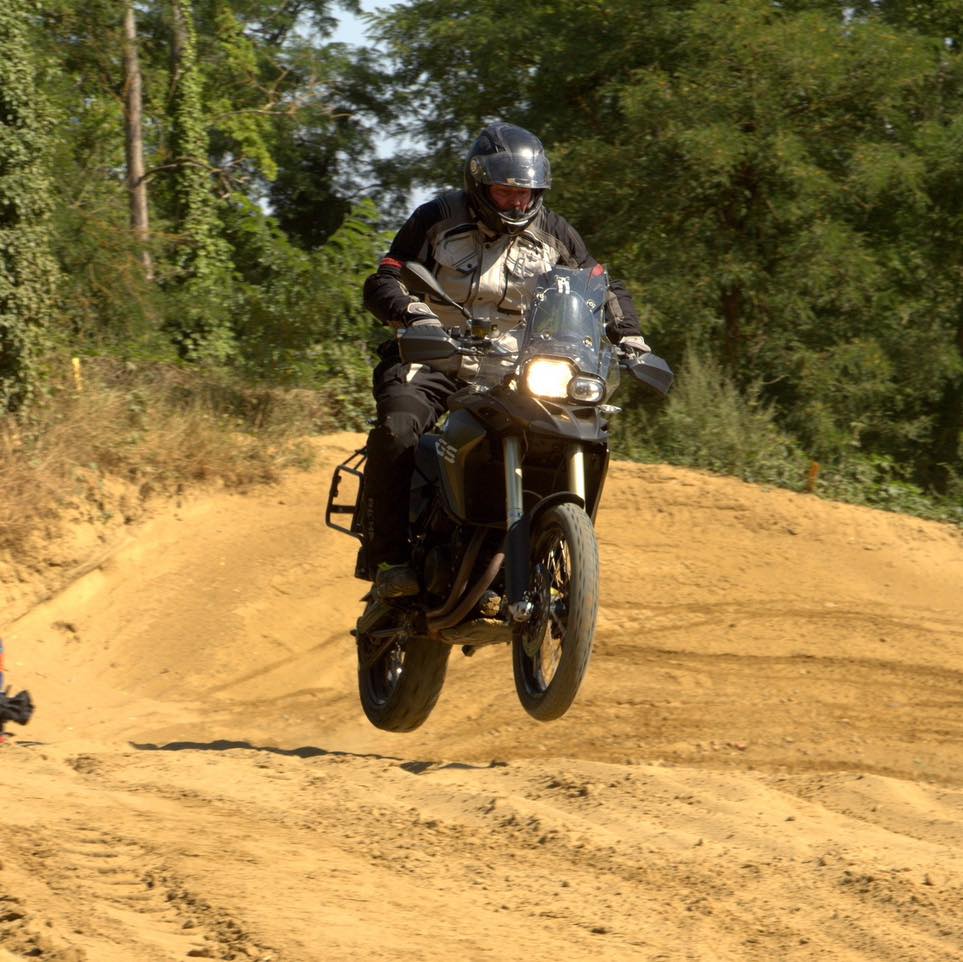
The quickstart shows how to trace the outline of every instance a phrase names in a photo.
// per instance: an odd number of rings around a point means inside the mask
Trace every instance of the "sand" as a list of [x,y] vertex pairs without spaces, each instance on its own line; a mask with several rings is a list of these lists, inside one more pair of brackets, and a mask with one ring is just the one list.
[[364,586],[352,577],[354,541],[325,528],[322,514],[332,467],[359,439],[341,434],[320,440],[318,468],[243,494],[211,492],[156,506],[150,519],[111,529],[108,540],[43,577],[0,580],[8,595],[0,616],[10,685],[32,691],[36,718],[0,751],[0,961],[147,962],[200,958],[302,962],[353,960],[851,960],[917,962],[963,959],[963,539],[950,527],[670,467],[614,463],[598,520],[603,590],[595,652],[582,692],[565,719],[545,725],[530,719],[517,702],[507,647],[453,654],[442,699],[424,727],[406,736],[378,732],[366,722],[357,699],[352,627]]

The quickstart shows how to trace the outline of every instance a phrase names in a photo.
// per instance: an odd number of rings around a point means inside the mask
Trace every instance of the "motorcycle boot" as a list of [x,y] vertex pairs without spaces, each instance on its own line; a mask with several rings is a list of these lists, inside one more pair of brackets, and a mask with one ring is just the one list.
[[407,563],[391,565],[382,563],[378,568],[374,583],[375,589],[378,595],[383,598],[395,598],[410,597],[419,594],[421,590],[417,575],[411,565]]

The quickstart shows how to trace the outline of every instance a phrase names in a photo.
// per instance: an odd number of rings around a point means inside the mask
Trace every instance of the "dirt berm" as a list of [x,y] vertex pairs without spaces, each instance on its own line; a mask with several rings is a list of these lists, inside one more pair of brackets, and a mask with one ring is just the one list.
[[369,727],[357,703],[351,627],[364,586],[352,578],[353,541],[324,528],[322,514],[331,468],[359,439],[344,435],[322,439],[318,468],[244,495],[210,494],[158,509],[65,589],[23,613],[23,591],[0,613],[10,684],[30,690],[39,706],[34,721],[0,752],[0,958],[101,962],[147,962],[201,958],[298,962],[372,960],[802,960],[922,962],[963,959],[963,544],[957,529],[673,468],[615,463],[598,519],[604,585],[595,653],[581,695],[565,719],[546,725],[531,720],[516,702],[507,648],[484,649],[470,659],[455,651],[441,702],[422,730],[400,737]]

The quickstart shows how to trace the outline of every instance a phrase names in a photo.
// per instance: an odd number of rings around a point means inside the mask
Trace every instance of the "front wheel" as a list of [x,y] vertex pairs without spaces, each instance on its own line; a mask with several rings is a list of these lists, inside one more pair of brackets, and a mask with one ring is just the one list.
[[438,700],[444,683],[450,651],[448,646],[417,635],[384,643],[368,635],[360,635],[358,646],[358,675],[360,700],[366,716],[376,728],[394,732],[407,732],[416,729],[427,719]]
[[546,509],[534,525],[531,540],[529,596],[535,608],[529,621],[515,627],[513,634],[513,667],[517,694],[525,710],[537,720],[547,721],[561,717],[569,708],[577,693],[590,659],[597,616],[599,592],[599,566],[597,540],[591,520],[582,509],[571,503],[564,503]]

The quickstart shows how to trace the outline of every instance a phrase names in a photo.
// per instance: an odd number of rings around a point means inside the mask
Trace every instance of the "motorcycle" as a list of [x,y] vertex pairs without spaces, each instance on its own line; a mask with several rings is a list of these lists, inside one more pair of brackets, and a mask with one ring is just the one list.
[[[458,309],[467,319],[471,333],[456,334],[439,327],[411,327],[399,333],[400,356],[405,363],[470,368],[473,376],[448,400],[448,412],[434,431],[424,434],[416,451],[409,506],[411,558],[423,591],[414,598],[384,599],[372,588],[355,629],[360,700],[368,720],[379,729],[409,732],[424,723],[440,697],[452,648],[459,645],[468,656],[484,645],[511,644],[516,693],[526,712],[544,722],[562,717],[576,697],[591,656],[599,599],[599,557],[594,525],[608,466],[608,419],[621,410],[609,403],[623,372],[665,397],[674,379],[667,362],[651,353],[623,352],[606,338],[604,312],[609,282],[603,269],[555,268],[537,278],[534,296],[522,323],[506,331],[476,319],[446,294],[423,265],[409,261],[402,275],[408,289],[424,291]],[[327,505],[326,524],[362,540],[357,576],[373,580],[364,558],[364,452],[362,448],[335,469]],[[357,483],[356,497],[339,501],[340,485],[349,477]],[[347,526],[334,520],[338,514],[351,516]]]

